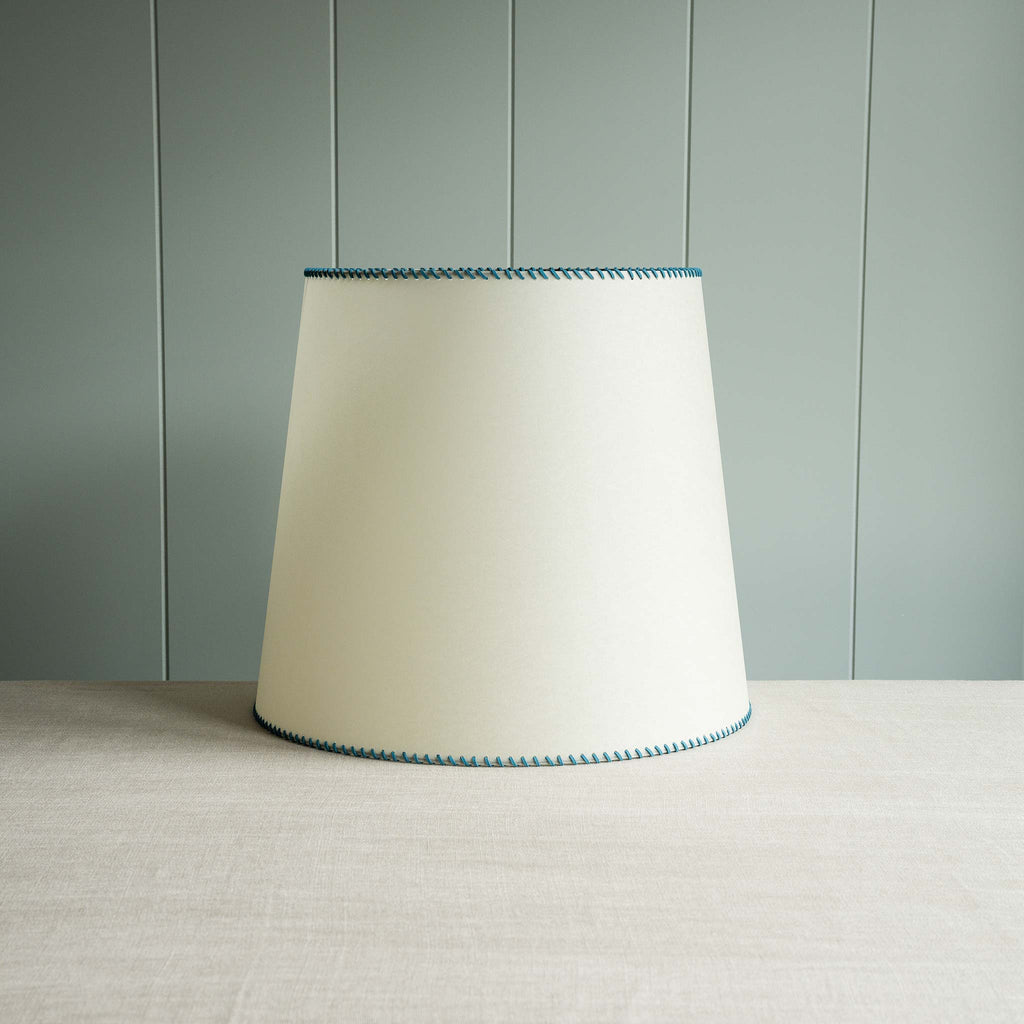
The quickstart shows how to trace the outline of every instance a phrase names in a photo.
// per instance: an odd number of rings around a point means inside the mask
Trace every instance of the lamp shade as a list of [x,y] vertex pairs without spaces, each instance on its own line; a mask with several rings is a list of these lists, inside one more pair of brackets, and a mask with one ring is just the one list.
[[700,274],[696,268],[362,269],[309,268],[305,282],[270,587],[254,715],[280,736],[332,751],[404,762],[505,767],[604,763],[670,753],[722,738],[745,724],[750,714],[739,623]]

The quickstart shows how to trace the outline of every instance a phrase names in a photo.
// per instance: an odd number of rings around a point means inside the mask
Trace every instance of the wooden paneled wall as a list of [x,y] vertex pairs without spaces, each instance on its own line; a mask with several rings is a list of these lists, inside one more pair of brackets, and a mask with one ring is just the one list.
[[332,0],[111,3],[13,4],[0,37],[3,267],[0,298],[0,678],[255,678],[258,666],[305,265],[684,265],[702,266],[747,665],[751,677],[1018,677],[1024,674],[1024,181],[1024,6],[991,1],[872,0],[776,3],[644,0],[395,0],[373,3]]

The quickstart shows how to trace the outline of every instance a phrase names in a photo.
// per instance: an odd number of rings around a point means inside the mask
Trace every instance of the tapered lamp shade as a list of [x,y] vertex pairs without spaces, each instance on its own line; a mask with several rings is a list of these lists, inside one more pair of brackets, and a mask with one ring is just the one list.
[[675,753],[734,733],[750,717],[699,269],[687,268],[307,270],[255,714],[270,731],[314,747],[391,761],[491,767],[602,764]]

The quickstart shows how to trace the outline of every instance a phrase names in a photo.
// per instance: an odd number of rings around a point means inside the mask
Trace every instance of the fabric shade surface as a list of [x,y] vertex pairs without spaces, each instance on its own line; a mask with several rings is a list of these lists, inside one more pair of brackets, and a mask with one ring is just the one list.
[[749,711],[700,275],[694,268],[309,270],[306,274],[266,622],[254,713],[272,732],[313,746],[387,760],[494,766],[600,763],[670,753],[726,736],[746,722]]

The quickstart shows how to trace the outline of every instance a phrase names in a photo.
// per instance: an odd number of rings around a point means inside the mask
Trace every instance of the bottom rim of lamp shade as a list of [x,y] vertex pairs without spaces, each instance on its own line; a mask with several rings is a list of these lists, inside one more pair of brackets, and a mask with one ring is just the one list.
[[702,736],[651,746],[627,748],[609,752],[573,755],[526,755],[502,757],[429,754],[424,755],[390,752],[381,749],[350,746],[299,735],[272,724],[259,713],[254,702],[253,715],[259,725],[278,737],[323,751],[358,757],[412,764],[426,764],[459,767],[552,767],[634,760],[674,753],[706,745],[736,732],[750,721],[753,706],[748,702],[748,708],[742,717],[729,725]]

